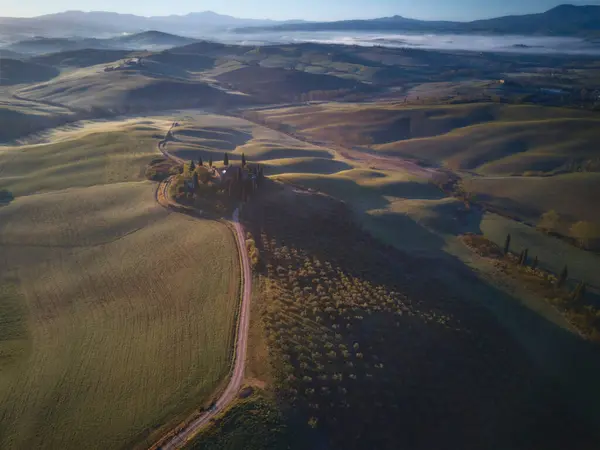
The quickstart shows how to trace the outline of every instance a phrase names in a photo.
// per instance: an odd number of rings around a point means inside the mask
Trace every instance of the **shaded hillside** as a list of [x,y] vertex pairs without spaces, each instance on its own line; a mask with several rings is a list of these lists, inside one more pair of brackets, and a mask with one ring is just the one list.
[[238,69],[243,65],[258,65],[265,68],[292,69],[318,75],[329,75],[378,85],[398,87],[414,83],[460,81],[478,79],[498,79],[504,77],[506,73],[536,71],[552,67],[599,68],[597,60],[584,56],[503,54],[466,52],[447,52],[400,48],[367,47],[305,43],[254,47],[207,42],[199,42],[190,45],[169,49],[169,54],[181,55],[183,65],[185,56],[189,58],[189,64],[193,64],[194,58],[199,55],[216,59],[217,66],[239,63]]
[[0,134],[0,142],[5,142],[45,129],[58,126],[69,122],[75,120],[72,112],[64,108],[54,107],[33,102],[28,102],[11,99],[10,101],[4,100],[0,100]]
[[25,55],[9,50],[1,48],[0,49],[0,58],[19,59],[21,59],[25,57]]
[[169,50],[167,50],[162,52],[154,54],[144,59],[147,61],[153,61],[178,67],[185,70],[192,71],[199,71],[208,69],[214,67],[215,63],[215,58],[209,57],[211,56],[180,53]]
[[117,61],[128,57],[132,51],[124,50],[110,50],[86,49],[84,50],[75,50],[49,54],[34,57],[29,60],[38,63],[60,67],[76,67],[80,68]]
[[0,61],[0,85],[11,85],[37,82],[49,80],[57,76],[59,72],[56,68],[31,62],[18,60],[1,58]]
[[11,51],[31,55],[54,53],[77,50],[88,48],[102,49],[109,48],[109,44],[99,39],[81,39],[81,40],[66,38],[49,38],[41,37],[33,39],[20,41],[10,45],[6,48]]
[[140,33],[110,38],[101,39],[95,38],[53,38],[41,37],[20,41],[6,46],[5,49],[15,52],[32,55],[36,55],[88,49],[104,50],[108,49],[121,50],[163,49],[186,45],[195,42],[195,39],[188,38],[156,31],[149,31]]
[[302,94],[306,94],[312,91],[337,91],[341,94],[351,91],[367,91],[367,86],[354,81],[327,75],[321,75],[298,71],[273,68],[266,68],[255,66],[250,66],[227,72],[217,77],[218,81],[231,85],[237,89],[266,101],[283,101],[296,99]]
[[130,47],[161,46],[173,47],[186,45],[197,41],[196,39],[188,38],[158,31],[148,31],[140,33],[111,39],[115,46],[122,45]]
[[[581,409],[569,409],[559,398],[562,392],[549,380],[545,360],[537,367],[523,348],[556,358],[556,350],[582,348],[574,337],[552,328],[541,318],[486,282],[442,251],[446,241],[404,215],[396,214],[394,233],[435,249],[434,257],[424,258],[417,252],[403,252],[384,246],[355,223],[356,214],[328,197],[282,190],[249,205],[244,214],[247,229],[255,238],[264,266],[260,277],[267,280],[259,298],[264,335],[262,357],[269,356],[274,377],[273,390],[284,414],[300,437],[287,448],[386,449],[558,449],[575,440],[579,449],[593,449],[593,427],[578,416]],[[583,368],[573,372],[572,378],[593,387],[593,380]],[[593,358],[597,353],[591,350],[585,357]],[[536,347],[522,344],[543,342]],[[199,445],[190,448],[218,448]]]
[[[481,103],[464,105],[426,106],[405,106],[401,104],[327,104],[297,108],[285,108],[250,113],[249,118],[275,128],[289,130],[293,134],[311,140],[349,148],[356,146],[368,155],[363,158],[371,167],[381,169],[394,164],[395,157],[417,159],[457,171],[464,177],[468,191],[476,195],[478,200],[504,214],[536,225],[542,213],[555,209],[564,219],[558,230],[568,236],[569,227],[581,220],[600,224],[600,218],[594,206],[600,190],[600,149],[596,144],[600,139],[600,118],[597,113],[570,109]],[[369,159],[368,153],[386,156],[389,160]]]
[[222,56],[243,54],[249,51],[249,47],[238,45],[224,44],[216,42],[206,41],[201,41],[172,49],[170,52],[174,54],[191,55]]
[[259,120],[265,120],[269,123],[281,123],[312,139],[340,143],[349,147],[356,145],[369,146],[378,153],[415,158],[445,165],[453,169],[470,170],[487,175],[505,175],[535,172],[547,174],[577,170],[580,165],[600,157],[600,151],[595,144],[600,138],[600,117],[595,113],[569,109],[484,103],[457,105],[427,106],[408,106],[390,103],[377,105],[368,104],[324,105],[268,111],[258,113]]
[[141,70],[128,69],[108,71],[104,71],[101,66],[79,69],[44,83],[34,84],[19,91],[19,96],[29,99],[64,105],[83,111],[94,110],[99,116],[138,111],[144,111],[168,108],[180,108],[248,103],[250,99],[244,96],[232,95],[203,83],[173,76],[186,74],[169,66],[153,63]]
[[597,203],[600,190],[600,173],[573,173],[549,177],[511,177],[499,178],[477,177],[466,181],[467,188],[477,195],[479,199],[496,207],[500,210],[517,215],[530,223],[537,223],[543,213],[554,209],[560,216],[562,220],[557,225],[557,230],[568,236],[569,226],[578,221],[582,220],[600,224],[600,209],[592,206]]

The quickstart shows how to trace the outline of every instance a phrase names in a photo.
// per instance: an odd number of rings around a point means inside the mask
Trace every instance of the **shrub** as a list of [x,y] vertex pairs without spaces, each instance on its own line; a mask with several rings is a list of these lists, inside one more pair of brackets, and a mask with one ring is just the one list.
[[560,222],[560,217],[558,213],[554,210],[550,210],[542,215],[538,223],[537,228],[547,233],[555,232]]
[[581,221],[574,224],[570,229],[570,235],[577,240],[578,245],[584,249],[588,248],[592,248],[593,244],[600,238],[600,227],[590,222]]

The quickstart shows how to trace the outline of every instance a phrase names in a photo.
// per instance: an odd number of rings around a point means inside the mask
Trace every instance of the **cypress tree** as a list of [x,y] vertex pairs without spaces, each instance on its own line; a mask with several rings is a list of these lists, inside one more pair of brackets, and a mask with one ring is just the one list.
[[224,164],[225,166],[229,166],[229,157],[227,153],[225,153],[224,158]]
[[199,157],[198,166],[202,167],[200,166],[203,166],[203,161],[201,156]]
[[528,249],[526,249],[523,251],[521,263],[522,266],[526,266],[527,265],[528,257]]
[[509,252],[510,248],[511,237],[510,233],[508,233],[506,238],[504,248],[504,253],[506,256]]
[[198,173],[196,172],[194,172],[192,177],[193,187],[194,191],[198,189],[199,183]]
[[191,161],[190,162],[189,168],[190,172],[194,172],[195,168],[195,164],[193,160]]
[[245,155],[246,154],[242,153],[242,157],[241,161],[242,167],[245,167],[246,165],[246,160]]
[[212,169],[213,163],[212,156],[209,157],[209,163],[208,161],[209,167],[211,167]]
[[557,281],[557,287],[559,287],[559,288],[563,286],[567,280],[568,276],[568,269],[567,265],[565,265],[562,271],[558,280]]

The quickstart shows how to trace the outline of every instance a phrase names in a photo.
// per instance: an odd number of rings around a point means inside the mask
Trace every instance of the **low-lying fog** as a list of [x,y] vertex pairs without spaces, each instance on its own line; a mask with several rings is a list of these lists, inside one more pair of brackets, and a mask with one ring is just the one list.
[[566,37],[526,36],[457,35],[445,34],[407,34],[358,32],[267,32],[246,34],[238,33],[232,33],[202,37],[206,39],[215,39],[231,43],[240,43],[250,45],[261,45],[283,43],[312,42],[318,43],[375,46],[397,47],[448,50],[461,50],[530,53],[551,53],[600,55],[600,42],[592,42],[577,38]]

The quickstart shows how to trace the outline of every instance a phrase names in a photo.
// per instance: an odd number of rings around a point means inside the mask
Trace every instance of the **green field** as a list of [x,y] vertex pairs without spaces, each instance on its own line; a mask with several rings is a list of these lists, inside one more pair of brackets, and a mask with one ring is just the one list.
[[0,189],[7,189],[17,196],[64,189],[130,181],[138,181],[144,179],[145,165],[157,154],[156,143],[164,131],[162,127],[168,128],[168,121],[160,118],[153,120],[136,119],[119,122],[80,122],[74,126],[48,132],[40,136],[39,143],[16,146],[0,146]]
[[225,378],[230,368],[236,312],[239,301],[239,263],[234,238],[224,224],[172,214],[157,204],[154,198],[156,184],[141,180],[144,163],[156,154],[156,143],[149,135],[163,131],[160,117],[155,122],[91,123],[74,130],[56,131],[44,137],[48,143],[2,149],[3,167],[0,184],[16,193],[14,201],[0,209],[0,387],[0,447],[4,449],[54,448],[59,449],[130,448],[138,444],[147,445],[209,400]]

